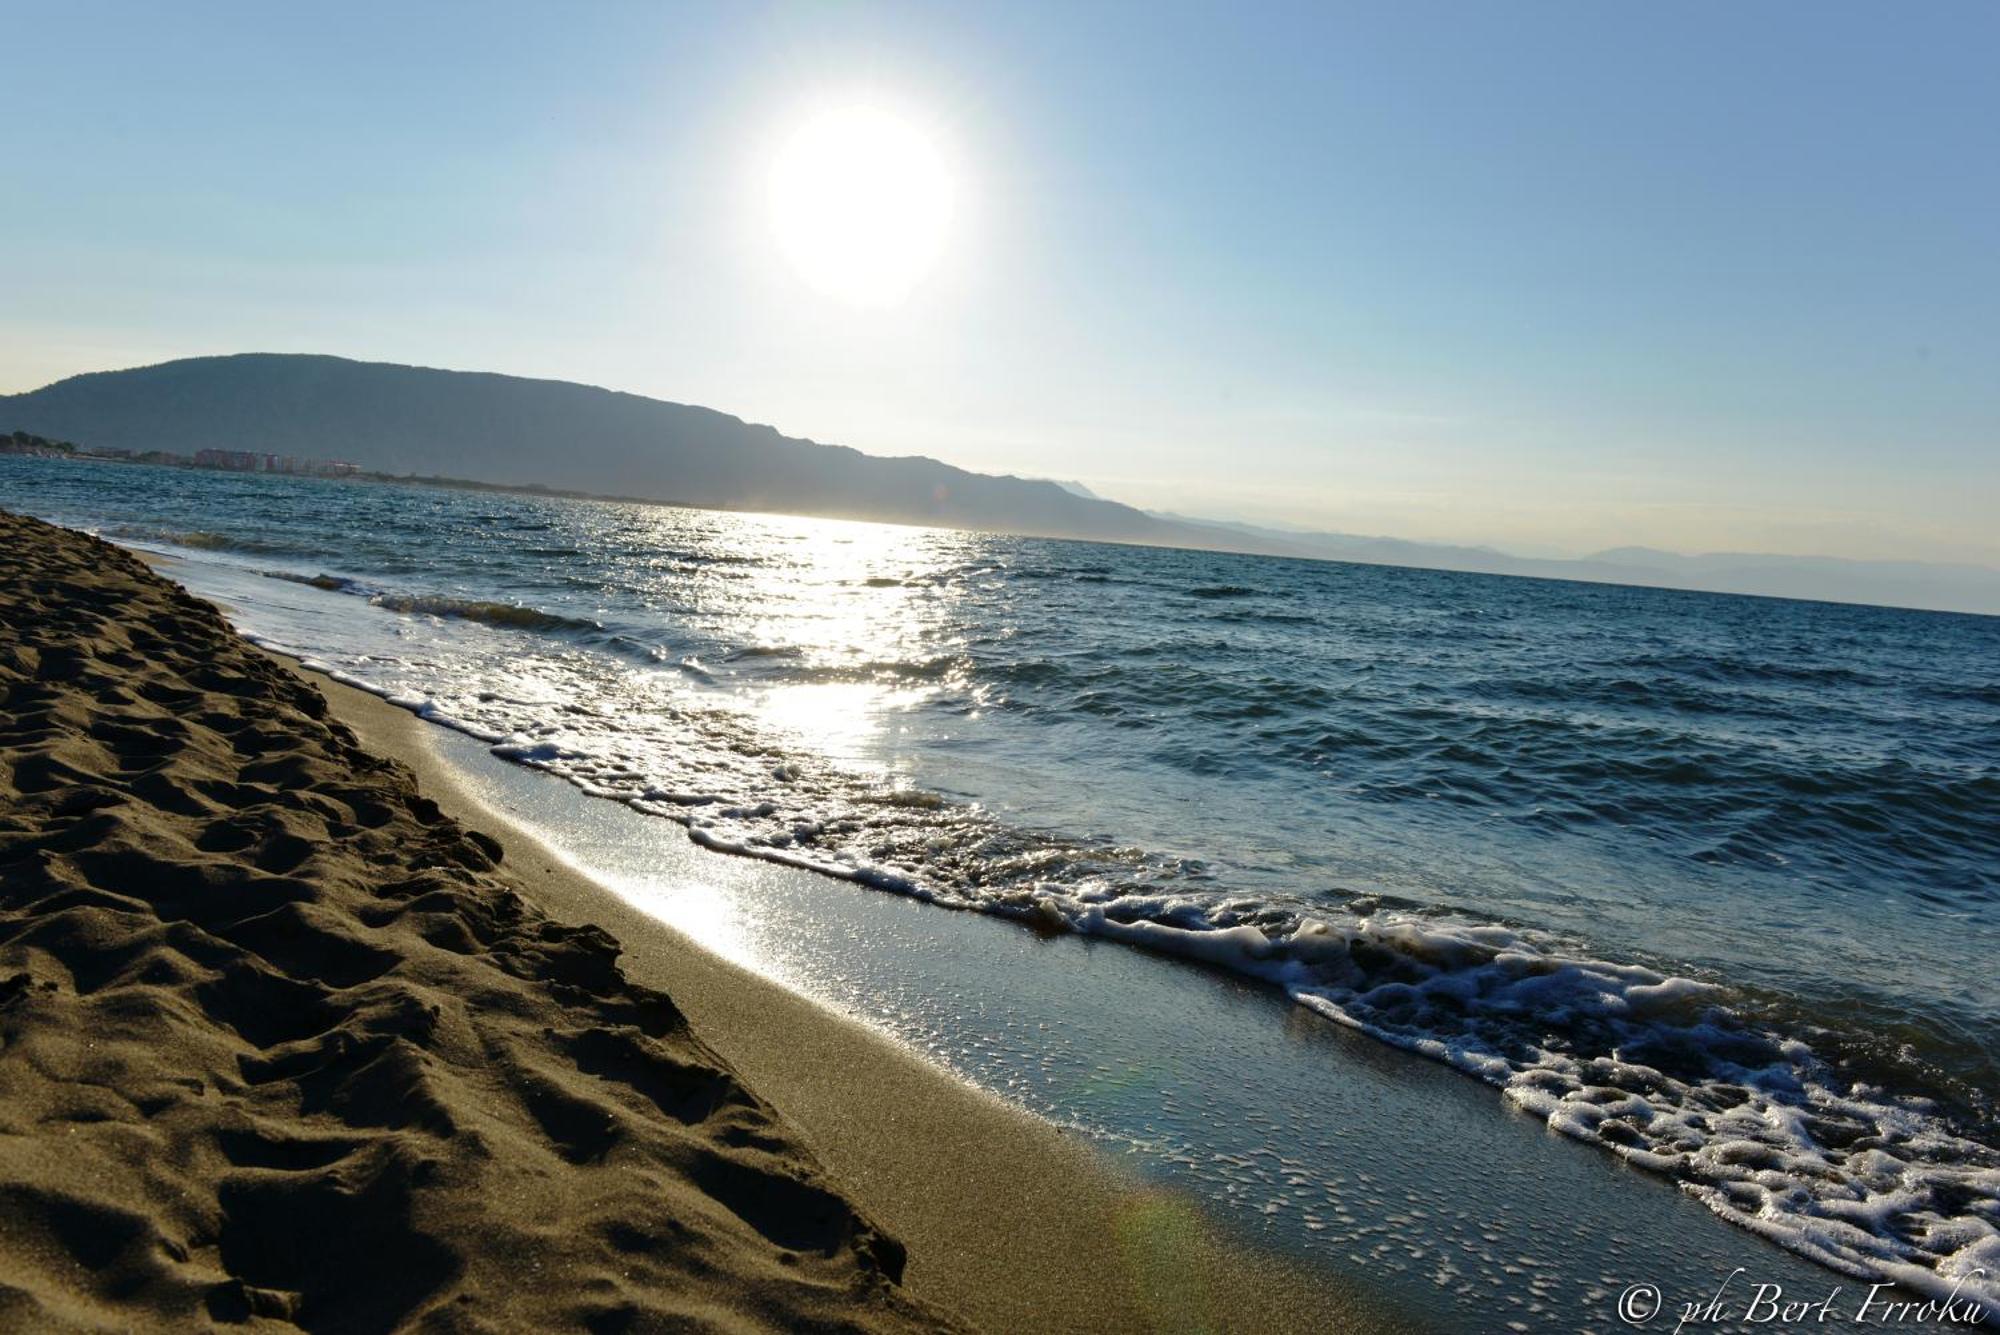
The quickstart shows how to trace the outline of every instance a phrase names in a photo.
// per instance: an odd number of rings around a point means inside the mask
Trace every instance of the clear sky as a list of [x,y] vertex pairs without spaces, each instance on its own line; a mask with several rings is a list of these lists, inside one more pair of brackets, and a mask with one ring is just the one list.
[[[574,379],[707,406],[874,453],[923,453],[982,470],[1074,478],[1118,499],[1187,512],[1564,554],[1617,545],[2000,561],[2000,4],[1915,4],[986,4],[178,4],[0,0],[10,61],[0,91],[0,391],[80,372],[232,350],[303,351]],[[855,104],[889,108],[933,146],[951,187],[935,261],[894,303],[861,303],[816,287],[786,255],[770,177],[801,124]]]

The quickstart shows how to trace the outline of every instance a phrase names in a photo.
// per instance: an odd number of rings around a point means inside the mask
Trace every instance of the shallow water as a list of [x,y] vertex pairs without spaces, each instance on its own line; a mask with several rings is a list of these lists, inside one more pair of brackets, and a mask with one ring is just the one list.
[[1530,1113],[1500,1110],[1488,1091],[1448,1070],[1302,1012],[1268,987],[1079,935],[1038,935],[984,915],[938,913],[913,900],[835,884],[793,869],[705,854],[637,814],[493,757],[473,740],[440,730],[433,745],[473,798],[529,830],[568,861],[717,954],[889,1033],[937,1064],[1090,1139],[1146,1178],[1194,1197],[1227,1232],[1339,1278],[1339,1291],[1358,1295],[1393,1328],[1469,1332],[1618,1329],[1621,1296],[1650,1284],[1674,1320],[1741,1267],[1730,1302],[1694,1330],[1770,1331],[1772,1323],[1743,1320],[1757,1284],[1817,1300],[1840,1288],[1837,1311],[1813,1329],[1846,1330],[1866,1290],[1726,1225],[1665,1182],[1550,1132]]
[[1712,1209],[1830,1265],[1932,1287],[2000,1262],[2000,1156],[1994,1152],[2000,1009],[2000,619],[499,495],[30,460],[0,460],[0,504],[186,555],[189,586],[228,599],[243,627],[594,794],[685,824],[699,843],[1235,970],[1327,1019],[1450,1064],[1502,1088],[1513,1105],[1682,1184]]

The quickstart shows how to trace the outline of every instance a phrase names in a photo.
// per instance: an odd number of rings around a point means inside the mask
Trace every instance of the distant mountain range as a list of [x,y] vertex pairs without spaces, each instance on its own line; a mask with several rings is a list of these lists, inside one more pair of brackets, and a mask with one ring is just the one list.
[[72,440],[88,447],[181,452],[213,448],[344,459],[385,474],[442,476],[722,509],[754,510],[1405,566],[2000,613],[2000,571],[1974,566],[1729,554],[1690,557],[1643,548],[1619,548],[1578,560],[1525,559],[1487,548],[1267,528],[1142,510],[1100,497],[1081,484],[973,473],[924,457],[883,457],[787,436],[718,411],[572,383],[364,362],[318,355],[240,354],[81,375],[26,393],[0,396],[0,431],[20,430]]
[[1931,609],[2000,615],[2000,570],[1978,565],[1903,561],[1862,561],[1828,557],[1732,553],[1689,555],[1638,546],[1616,548],[1573,559],[1522,558],[1492,548],[1425,543],[1392,538],[1272,529],[1248,524],[1193,519],[1164,512],[1148,512],[1170,521],[1210,527],[1253,541],[1284,545],[1291,553],[1317,558],[1409,567]]

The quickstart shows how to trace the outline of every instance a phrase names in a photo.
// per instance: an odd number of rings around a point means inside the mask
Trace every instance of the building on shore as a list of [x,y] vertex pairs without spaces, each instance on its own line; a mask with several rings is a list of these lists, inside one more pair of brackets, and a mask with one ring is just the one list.
[[194,463],[196,467],[230,471],[276,473],[290,475],[332,477],[352,476],[359,471],[358,465],[348,461],[240,450],[206,448],[195,452]]
[[258,471],[259,455],[248,451],[203,448],[195,453],[194,462],[197,467],[230,471]]
[[336,478],[353,477],[361,471],[359,465],[350,461],[234,449],[202,448],[191,457],[170,451],[84,446],[18,431],[0,432],[0,454],[135,462],[226,471]]

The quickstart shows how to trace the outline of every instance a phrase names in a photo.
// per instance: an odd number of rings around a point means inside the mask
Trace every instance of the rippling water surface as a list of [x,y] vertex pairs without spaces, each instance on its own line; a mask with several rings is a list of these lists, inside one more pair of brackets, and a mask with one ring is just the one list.
[[2000,619],[481,493],[0,459],[0,504],[189,557],[186,582],[228,602],[246,630],[591,792],[680,823],[708,846],[812,867],[883,889],[1132,943],[1261,978],[1327,1018],[1460,1067],[1562,1130],[1676,1179],[1721,1214],[1848,1273],[1894,1277],[1926,1291],[2000,1289],[2000,985]]

